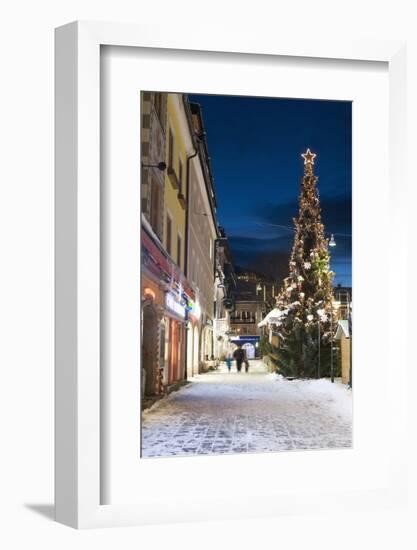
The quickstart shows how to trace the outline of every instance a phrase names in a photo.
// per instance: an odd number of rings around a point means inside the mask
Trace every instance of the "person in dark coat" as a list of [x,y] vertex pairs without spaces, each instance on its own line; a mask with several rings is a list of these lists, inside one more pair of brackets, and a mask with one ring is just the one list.
[[236,361],[237,372],[241,372],[242,365],[244,358],[244,351],[240,345],[234,352],[233,355],[233,357]]
[[244,349],[242,350],[244,355],[243,362],[245,369],[246,374],[249,370],[249,360],[247,354],[246,349]]

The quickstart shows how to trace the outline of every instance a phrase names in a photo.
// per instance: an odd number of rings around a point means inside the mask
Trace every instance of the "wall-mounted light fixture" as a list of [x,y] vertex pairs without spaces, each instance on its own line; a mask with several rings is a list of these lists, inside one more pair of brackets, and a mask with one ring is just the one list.
[[142,168],[157,168],[161,171],[165,171],[167,167],[166,163],[164,162],[160,162],[157,164],[145,164],[143,163],[141,164]]

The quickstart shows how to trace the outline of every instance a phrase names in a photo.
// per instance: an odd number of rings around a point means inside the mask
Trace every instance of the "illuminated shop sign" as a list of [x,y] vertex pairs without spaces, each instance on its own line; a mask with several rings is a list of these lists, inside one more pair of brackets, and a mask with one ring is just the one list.
[[201,312],[201,308],[199,302],[197,301],[194,302],[190,300],[188,303],[188,308],[190,315],[191,315],[196,319],[198,320],[200,318]]
[[260,337],[258,336],[233,336],[232,339],[232,341],[240,341],[251,342],[255,342],[259,341]]
[[166,307],[172,311],[177,315],[180,317],[185,318],[186,314],[186,309],[182,304],[178,302],[174,294],[170,293],[166,293]]

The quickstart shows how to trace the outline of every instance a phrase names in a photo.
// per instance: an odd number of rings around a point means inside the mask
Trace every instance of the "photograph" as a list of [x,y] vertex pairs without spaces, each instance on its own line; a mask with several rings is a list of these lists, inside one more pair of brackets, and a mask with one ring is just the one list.
[[2,182],[1,357],[2,457],[0,550],[58,550],[135,550],[149,546],[154,550],[228,550],[229,545],[241,550],[353,550],[371,544],[378,550],[417,550],[417,398],[417,372],[414,346],[416,209],[417,42],[415,1],[361,2],[337,5],[326,0],[289,2],[162,1],[152,2],[82,0],[71,2],[19,0],[2,4]]
[[162,91],[138,91],[141,176],[140,182],[141,248],[141,290],[140,411],[140,458],[343,449],[353,447],[352,402],[352,101],[200,94]]

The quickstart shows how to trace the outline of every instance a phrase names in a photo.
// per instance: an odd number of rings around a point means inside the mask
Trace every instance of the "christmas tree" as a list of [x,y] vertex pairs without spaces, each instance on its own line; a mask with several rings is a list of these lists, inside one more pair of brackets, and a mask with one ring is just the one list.
[[315,377],[328,376],[330,372],[330,346],[332,345],[331,328],[333,273],[330,269],[330,258],[321,217],[321,211],[317,185],[318,178],[314,173],[314,160],[316,155],[308,149],[303,155],[304,163],[304,174],[302,178],[298,217],[293,219],[295,226],[295,237],[289,265],[289,275],[286,279],[277,299],[277,307],[283,312],[278,326],[279,346],[272,353],[279,371],[285,376],[304,377]]

